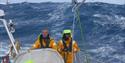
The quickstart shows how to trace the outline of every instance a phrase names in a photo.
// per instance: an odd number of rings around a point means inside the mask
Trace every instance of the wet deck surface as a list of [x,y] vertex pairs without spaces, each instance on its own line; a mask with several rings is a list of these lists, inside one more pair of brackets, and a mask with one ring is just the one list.
[[18,55],[14,62],[15,63],[64,63],[63,59],[55,50],[51,49],[36,49],[38,50],[33,50],[29,52],[24,52],[26,53],[19,54],[19,57]]

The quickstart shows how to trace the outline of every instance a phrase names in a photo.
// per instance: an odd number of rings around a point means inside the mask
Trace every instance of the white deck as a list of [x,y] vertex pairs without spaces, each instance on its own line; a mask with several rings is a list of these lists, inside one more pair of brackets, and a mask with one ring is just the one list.
[[15,60],[14,63],[64,63],[63,59],[58,52],[52,49],[35,49],[37,50],[33,50],[30,52],[23,53],[18,55]]

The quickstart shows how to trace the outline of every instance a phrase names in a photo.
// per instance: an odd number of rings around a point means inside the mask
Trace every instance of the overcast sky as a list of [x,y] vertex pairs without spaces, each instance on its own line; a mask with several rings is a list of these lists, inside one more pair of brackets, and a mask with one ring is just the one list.
[[[48,1],[55,2],[71,2],[71,0],[8,0],[12,3],[23,2],[25,1],[37,3],[40,2],[50,2]],[[120,4],[125,4],[125,0],[85,0],[88,2],[103,2],[107,3]],[[5,3],[6,0],[0,0],[0,3]],[[77,1],[81,1],[83,0],[79,0]]]

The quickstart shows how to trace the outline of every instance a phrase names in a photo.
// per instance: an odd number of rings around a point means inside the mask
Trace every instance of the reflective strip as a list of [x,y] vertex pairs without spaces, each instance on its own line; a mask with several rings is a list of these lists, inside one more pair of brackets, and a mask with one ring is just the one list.
[[56,45],[55,41],[53,44],[54,45]]
[[77,42],[73,41],[73,45]]
[[36,47],[35,43],[33,46],[34,47]]

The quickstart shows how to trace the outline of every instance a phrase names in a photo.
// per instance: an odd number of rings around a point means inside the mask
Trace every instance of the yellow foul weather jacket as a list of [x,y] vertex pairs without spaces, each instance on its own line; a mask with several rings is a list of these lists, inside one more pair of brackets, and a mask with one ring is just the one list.
[[[72,45],[73,49],[72,47],[73,51],[73,54],[72,51],[65,51],[64,48],[65,48],[64,44],[62,40],[61,39],[58,43],[58,48],[57,49],[59,53],[60,53],[63,58],[65,62],[66,63],[73,63],[75,53],[79,51],[80,51],[80,50],[76,42],[74,41],[73,40]],[[65,41],[66,46],[69,47],[70,45],[70,41]]]
[[46,47],[47,45],[47,43],[43,38],[41,42],[39,36],[33,45],[32,48],[33,49],[44,48],[51,48],[57,50],[57,46],[54,40],[55,39],[50,38],[50,43],[49,41],[48,47]]

